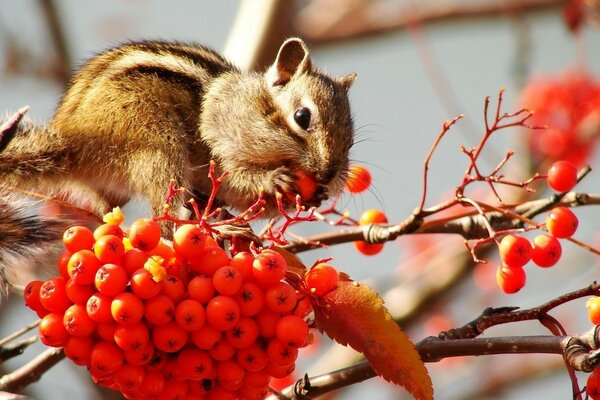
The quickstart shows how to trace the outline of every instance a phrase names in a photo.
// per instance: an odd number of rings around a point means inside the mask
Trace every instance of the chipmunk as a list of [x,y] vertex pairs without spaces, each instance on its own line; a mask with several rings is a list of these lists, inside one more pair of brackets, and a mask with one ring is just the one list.
[[[165,197],[170,181],[193,192],[208,195],[212,189],[208,174],[209,160],[216,160],[216,173],[228,173],[218,193],[218,202],[237,210],[244,210],[256,201],[260,191],[264,191],[267,217],[276,214],[275,193],[280,192],[298,193],[295,183],[297,170],[315,179],[317,190],[304,204],[316,205],[341,191],[347,174],[350,148],[353,144],[354,130],[347,93],[356,75],[334,78],[314,67],[306,44],[300,38],[290,38],[282,44],[274,62],[264,73],[240,70],[211,49],[195,44],[153,41],[132,42],[106,51],[87,61],[72,78],[51,121],[43,128],[27,122],[21,123],[17,132],[0,154],[0,194],[15,188],[56,196],[69,193],[69,202],[85,205],[99,216],[126,203],[132,196],[139,195],[149,198],[154,215],[162,215]],[[11,210],[0,200],[0,232],[9,221]],[[172,206],[175,210],[184,203],[183,197],[176,197]],[[16,240],[8,241],[0,234],[0,250]]]

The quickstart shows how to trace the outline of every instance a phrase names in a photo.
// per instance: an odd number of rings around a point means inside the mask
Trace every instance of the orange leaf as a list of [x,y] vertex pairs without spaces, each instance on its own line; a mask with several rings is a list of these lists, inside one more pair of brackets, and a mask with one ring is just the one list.
[[367,286],[348,280],[341,280],[337,288],[323,297],[322,305],[314,304],[316,323],[317,327],[339,343],[343,345],[349,345],[364,355],[378,375],[389,381],[404,387],[418,400],[426,400],[433,399],[433,390],[432,383],[426,368],[413,344],[390,315],[379,295]]

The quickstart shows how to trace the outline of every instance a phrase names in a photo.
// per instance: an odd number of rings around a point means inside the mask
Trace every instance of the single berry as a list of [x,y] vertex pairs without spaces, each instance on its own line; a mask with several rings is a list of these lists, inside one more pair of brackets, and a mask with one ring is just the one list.
[[302,318],[292,315],[286,315],[277,322],[276,329],[276,336],[279,341],[287,346],[296,347],[300,347],[304,345],[308,338],[309,330],[308,325]]
[[500,289],[507,294],[513,294],[517,292],[525,286],[526,280],[526,274],[523,268],[518,268],[508,267],[505,265],[500,265],[497,271],[497,283]]
[[134,247],[143,251],[151,251],[158,246],[161,236],[161,229],[159,224],[151,219],[144,218],[137,220],[130,226],[129,233],[129,239],[133,247]]
[[587,395],[593,400],[597,400],[600,399],[600,368],[596,367],[590,374],[587,379],[585,391],[586,390]]
[[589,298],[586,304],[586,308],[588,309],[588,313],[589,319],[593,325],[600,325],[600,297],[596,296]]
[[94,242],[94,236],[92,231],[88,228],[84,226],[74,226],[69,228],[64,232],[63,237],[63,242],[66,248],[72,253],[85,249],[88,250],[92,249]]
[[514,268],[522,267],[530,261],[532,252],[532,248],[529,240],[522,236],[510,234],[503,237],[499,246],[500,256],[503,262],[507,267]]
[[379,223],[384,224],[388,222],[387,216],[383,211],[375,209],[368,209],[363,212],[360,217],[359,221],[359,225],[363,225]]
[[94,252],[96,256],[103,264],[110,263],[116,264],[120,264],[122,258],[125,252],[124,245],[122,239],[117,236],[113,235],[106,235],[97,239],[94,245]]
[[58,347],[64,346],[67,342],[70,336],[63,323],[63,315],[58,313],[49,313],[41,319],[38,327],[41,341],[47,346]]
[[187,331],[196,331],[204,325],[206,317],[206,313],[202,304],[195,300],[189,299],[184,299],[175,308],[174,315],[176,323],[183,329]]
[[242,277],[238,270],[230,266],[225,266],[218,269],[213,276],[213,284],[216,291],[223,295],[231,296],[235,294],[240,288],[242,284]]
[[144,305],[140,299],[132,293],[124,292],[115,296],[111,303],[111,313],[115,321],[118,323],[126,325],[132,325],[138,323],[142,318],[144,314]]
[[233,328],[238,323],[240,316],[240,309],[236,302],[231,298],[227,296],[215,296],[208,304],[206,308],[206,317],[209,324],[214,328],[223,331]]
[[383,247],[384,247],[384,243],[375,243],[371,244],[364,241],[356,241],[354,242],[353,243],[354,247],[361,253],[369,256],[377,254],[382,251]]
[[85,305],[79,304],[74,304],[65,310],[63,318],[63,322],[66,329],[71,336],[83,337],[91,335],[95,331],[96,323],[88,316]]
[[113,297],[125,291],[126,288],[129,281],[125,269],[118,265],[114,264],[104,264],[96,273],[94,284],[96,288],[99,292],[111,297]]
[[80,250],[74,253],[73,253],[69,260],[67,267],[70,278],[79,284],[90,284],[94,283],[96,273],[102,265],[101,261],[96,256],[91,250]]
[[371,184],[372,179],[369,170],[361,166],[357,165],[351,165],[348,172],[348,177],[346,181],[346,189],[351,193],[360,193],[366,190]]
[[563,160],[554,162],[548,171],[547,178],[548,183],[551,188],[559,192],[565,192],[571,190],[577,182],[577,169],[575,165],[567,161],[561,161]]
[[198,225],[190,224],[186,224],[178,227],[173,236],[173,248],[178,255],[187,259],[192,259],[200,256],[206,244],[206,234],[202,231]]
[[339,279],[338,272],[337,270],[328,264],[320,263],[308,270],[304,276],[304,281],[308,289],[314,294],[318,296],[322,296],[337,287]]
[[562,253],[562,249],[559,241],[553,236],[545,234],[540,234],[533,239],[532,244],[532,261],[537,265],[545,268],[550,267],[556,264],[560,258]]
[[569,209],[565,207],[560,206],[552,209],[546,218],[546,227],[553,236],[557,238],[567,238],[572,236],[578,228],[578,219],[574,213]]
[[253,263],[253,274],[256,280],[260,285],[267,286],[277,283],[283,278],[287,269],[287,264],[283,256],[275,251],[270,249],[267,249],[258,254]]

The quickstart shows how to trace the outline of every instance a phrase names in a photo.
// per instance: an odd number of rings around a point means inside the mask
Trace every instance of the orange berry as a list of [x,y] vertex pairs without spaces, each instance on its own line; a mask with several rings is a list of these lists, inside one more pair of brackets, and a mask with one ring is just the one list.
[[63,235],[63,242],[66,248],[72,253],[81,250],[85,249],[90,250],[94,244],[94,239],[93,232],[88,228],[84,226],[72,226],[65,231]]
[[144,305],[144,315],[147,321],[155,325],[162,325],[171,321],[173,317],[175,308],[175,303],[167,296],[163,294],[160,294],[147,300]]
[[134,272],[131,276],[130,281],[130,286],[132,291],[135,295],[141,299],[148,299],[153,297],[159,294],[161,290],[162,286],[162,282],[156,282],[153,278],[152,274],[143,268],[140,268]]
[[202,252],[205,247],[206,241],[206,235],[198,225],[190,224],[186,224],[178,227],[173,236],[173,248],[178,255],[189,260],[201,256]]
[[120,263],[125,251],[124,246],[122,239],[114,235],[106,235],[97,239],[94,245],[94,252],[97,258],[104,264],[109,263],[118,264]]
[[240,316],[240,312],[239,307],[235,301],[231,298],[226,296],[215,296],[208,304],[206,308],[206,317],[209,324],[216,329],[223,331],[233,328],[238,323]]
[[63,318],[63,323],[68,333],[73,336],[82,337],[91,335],[95,331],[96,323],[88,316],[85,305],[79,304],[74,304],[65,310]]
[[114,264],[108,264],[108,263],[102,266],[96,273],[94,285],[99,292],[111,297],[113,297],[125,291],[128,283],[128,279],[126,271],[121,266]]
[[230,266],[223,266],[217,270],[213,276],[213,284],[216,291],[223,295],[233,296],[240,288],[242,284],[242,277],[238,270]]
[[279,282],[284,276],[287,269],[287,263],[282,255],[272,250],[268,249],[259,253],[253,262],[253,274],[258,284],[264,286],[268,286]]
[[373,243],[375,244],[368,243],[364,241],[357,241],[353,242],[354,247],[361,253],[369,256],[377,254],[382,251],[383,247],[384,247],[384,243]]
[[353,194],[360,193],[366,190],[371,184],[372,179],[369,170],[361,166],[357,165],[351,165],[348,172],[348,177],[346,183],[346,189]]
[[94,283],[96,273],[102,265],[101,261],[96,256],[91,250],[80,250],[74,253],[73,253],[69,260],[67,267],[69,275],[77,284],[90,284]]
[[184,299],[175,308],[175,321],[180,327],[187,331],[193,331],[197,330],[204,325],[206,317],[206,313],[201,303],[191,299]]
[[530,261],[532,253],[532,247],[528,239],[522,236],[512,234],[508,234],[502,238],[499,247],[500,256],[505,265],[512,268],[517,268],[522,267]]
[[57,347],[61,347],[65,345],[70,337],[70,336],[63,323],[63,315],[59,313],[49,313],[41,319],[38,329],[41,341],[48,346]]
[[316,265],[307,271],[304,277],[305,284],[311,292],[318,296],[322,296],[337,287],[339,279],[338,272],[337,270],[328,264],[321,263]]
[[151,251],[156,248],[159,243],[161,236],[161,229],[158,223],[151,219],[144,218],[135,221],[130,227],[129,232],[129,238],[133,246],[143,251]]
[[58,313],[62,313],[72,304],[66,293],[66,280],[61,277],[56,277],[50,279],[42,284],[40,287],[40,303],[47,311]]
[[158,349],[168,353],[173,353],[182,349],[188,341],[188,332],[186,331],[174,322],[169,322],[165,324],[157,326],[153,329],[152,336],[152,340],[154,344]]
[[128,292],[123,292],[114,297],[111,303],[111,313],[115,321],[118,323],[126,325],[132,325],[138,323],[144,315],[144,306],[141,300],[133,294]]

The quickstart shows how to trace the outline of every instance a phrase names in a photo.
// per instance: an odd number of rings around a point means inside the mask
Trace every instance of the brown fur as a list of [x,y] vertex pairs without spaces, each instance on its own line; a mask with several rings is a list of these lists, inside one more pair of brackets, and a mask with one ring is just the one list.
[[[74,75],[51,122],[43,129],[24,122],[20,131],[0,154],[0,187],[28,189],[56,195],[69,190],[74,201],[92,205],[95,212],[101,214],[128,201],[131,196],[141,195],[149,198],[155,214],[161,212],[169,181],[174,178],[178,185],[206,194],[211,190],[207,174],[209,160],[216,159],[218,170],[230,173],[219,194],[219,201],[236,209],[243,209],[252,204],[263,187],[272,212],[275,191],[295,191],[293,169],[298,168],[316,177],[319,189],[309,204],[316,204],[340,191],[346,175],[349,151],[353,141],[353,127],[347,93],[354,76],[339,79],[333,78],[313,68],[306,46],[300,39],[290,39],[282,45],[278,57],[266,73],[242,72],[211,50],[201,46],[181,43],[151,42],[130,43],[105,52],[91,59]],[[312,116],[310,128],[304,132],[293,120],[294,112],[301,107],[311,108]]]

